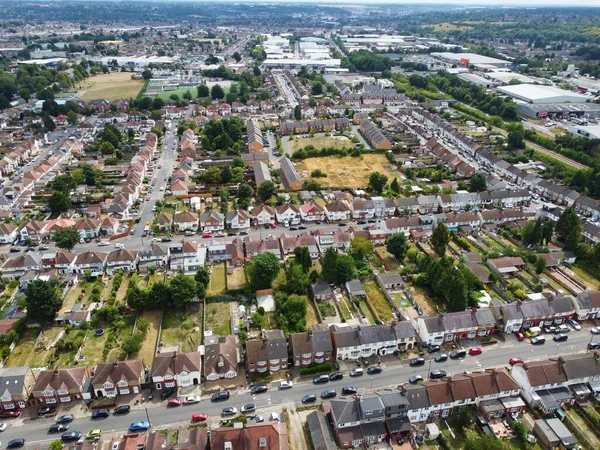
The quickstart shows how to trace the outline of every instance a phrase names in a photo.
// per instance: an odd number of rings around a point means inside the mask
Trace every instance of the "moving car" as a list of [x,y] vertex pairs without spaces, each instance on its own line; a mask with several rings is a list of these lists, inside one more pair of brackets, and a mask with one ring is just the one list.
[[129,413],[131,408],[130,407],[129,405],[119,405],[121,406],[117,406],[113,411],[113,414],[116,415],[124,415]]
[[421,366],[425,364],[425,359],[420,357],[418,357],[410,360],[409,363],[410,366]]
[[430,373],[430,378],[433,379],[437,379],[442,378],[446,376],[446,372],[443,370],[435,370]]
[[437,355],[434,360],[436,361],[434,362],[444,362],[448,360],[448,355],[444,353],[443,354]]
[[321,384],[328,383],[329,381],[329,376],[325,374],[321,374],[323,375],[319,375],[313,378],[313,384]]
[[321,393],[321,397],[322,399],[326,399],[335,398],[337,395],[337,393],[335,389],[330,389],[326,390]]
[[138,432],[147,431],[150,427],[150,426],[149,422],[145,421],[138,421],[130,424],[129,429],[130,432]]
[[509,364],[512,365],[523,364],[524,362],[525,361],[521,358],[516,358],[510,358],[509,360]]
[[167,407],[178,407],[182,405],[183,401],[179,398],[173,398],[168,400]]
[[15,448],[20,448],[24,446],[25,444],[25,439],[21,438],[17,438],[17,439],[10,440],[6,445],[7,450],[8,449]]
[[469,349],[469,355],[478,355],[482,354],[483,351],[481,347],[473,347]]
[[354,368],[356,369],[352,369],[349,375],[351,376],[349,377],[358,377],[363,375],[364,374],[364,370],[361,368]]
[[312,394],[308,394],[304,396],[303,396],[302,400],[301,400],[303,404],[307,404],[316,402],[317,398],[316,395]]
[[367,373],[370,375],[379,374],[382,372],[382,368],[379,366],[372,366],[368,368]]
[[247,404],[246,404],[241,407],[240,412],[243,414],[254,412],[256,411],[256,405],[251,403]]
[[420,375],[415,375],[409,378],[409,383],[414,384],[416,384],[423,381],[423,377]]
[[194,423],[206,421],[208,417],[207,414],[203,413],[195,413],[192,415],[191,422],[193,422]]
[[252,387],[251,391],[250,391],[252,395],[268,392],[268,386],[265,384],[259,384],[259,385]]
[[230,395],[229,391],[221,391],[216,393],[211,396],[211,401],[213,402],[224,401],[229,399]]
[[48,430],[48,433],[61,433],[67,431],[69,427],[69,425],[61,424],[54,424],[50,426]]
[[530,343],[533,345],[541,345],[545,343],[545,337],[541,336],[537,336],[530,339]]
[[77,431],[71,431],[69,432],[63,433],[61,436],[61,440],[66,443],[69,442],[74,442],[80,439],[82,435],[82,433]]
[[329,380],[331,381],[335,381],[343,379],[343,374],[340,372],[335,372],[331,374],[330,373]]
[[353,395],[357,393],[357,388],[353,386],[344,386],[341,391],[342,395]]
[[553,336],[553,340],[556,342],[563,342],[568,340],[568,335],[564,334],[557,334]]
[[110,414],[109,410],[105,408],[101,408],[103,409],[94,410],[91,417],[93,419],[108,418]]
[[72,414],[68,414],[66,415],[62,415],[57,418],[56,423],[59,424],[63,424],[72,422],[74,420],[74,416]]
[[99,429],[95,429],[88,432],[85,437],[88,440],[99,440],[102,435],[102,431]]
[[293,387],[293,382],[291,381],[281,381],[279,385],[279,389],[281,390],[290,389]]
[[194,395],[189,395],[191,396],[186,396],[183,401],[184,404],[186,405],[191,404],[195,404],[200,402],[200,396]]
[[222,409],[221,416],[229,416],[236,415],[237,413],[237,408],[235,407],[227,407]]

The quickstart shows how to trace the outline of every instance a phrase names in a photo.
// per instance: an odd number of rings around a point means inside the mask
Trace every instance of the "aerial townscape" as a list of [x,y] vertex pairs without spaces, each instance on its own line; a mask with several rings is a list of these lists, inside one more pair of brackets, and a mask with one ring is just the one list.
[[0,448],[103,450],[284,450],[385,449],[462,450],[599,450],[600,443],[600,6],[541,4],[407,4],[330,0],[322,3],[56,0],[0,0]]

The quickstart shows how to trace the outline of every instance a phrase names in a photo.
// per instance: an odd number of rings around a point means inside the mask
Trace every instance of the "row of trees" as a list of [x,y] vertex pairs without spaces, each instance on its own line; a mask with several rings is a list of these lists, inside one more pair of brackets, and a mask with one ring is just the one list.
[[208,281],[208,273],[206,268],[201,268],[196,275],[195,279],[186,276],[181,272],[169,280],[164,280],[154,283],[150,289],[146,290],[139,288],[135,283],[130,285],[127,290],[125,298],[128,305],[133,309],[137,311],[156,310],[167,308],[178,310],[184,310],[192,301],[195,297],[204,298]]

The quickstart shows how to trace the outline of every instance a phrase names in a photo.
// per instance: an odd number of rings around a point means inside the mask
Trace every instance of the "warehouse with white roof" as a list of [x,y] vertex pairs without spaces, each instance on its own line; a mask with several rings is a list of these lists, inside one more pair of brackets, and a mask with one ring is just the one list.
[[552,86],[540,85],[522,84],[520,85],[513,85],[498,87],[498,92],[505,94],[515,99],[530,103],[540,104],[549,103],[585,103],[590,97],[578,93],[569,91]]
[[477,66],[482,65],[486,65],[492,67],[505,67],[509,66],[513,63],[510,61],[489,57],[472,53],[463,53],[441,52],[432,52],[431,56],[448,63],[460,65],[464,62],[468,62],[468,65],[473,65]]

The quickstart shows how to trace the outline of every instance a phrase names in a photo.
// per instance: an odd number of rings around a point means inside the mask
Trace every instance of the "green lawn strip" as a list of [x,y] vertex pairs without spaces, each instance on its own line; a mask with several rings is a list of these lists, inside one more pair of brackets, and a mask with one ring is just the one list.
[[388,322],[393,319],[393,315],[392,310],[387,300],[377,284],[373,281],[371,282],[363,283],[363,287],[371,303],[377,312],[380,319],[384,322]]

